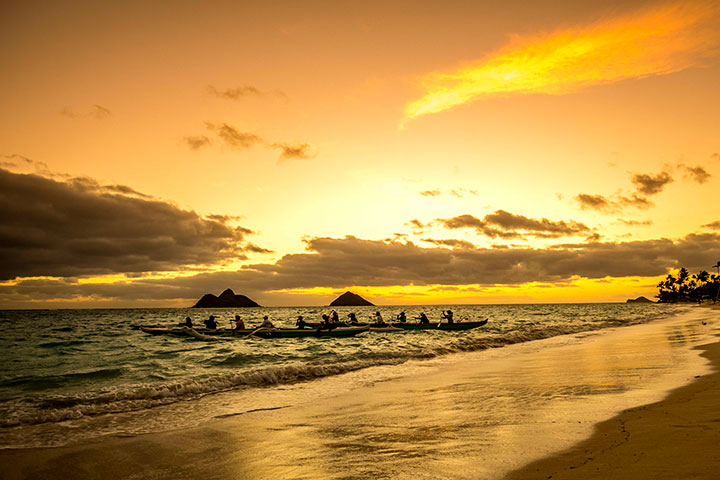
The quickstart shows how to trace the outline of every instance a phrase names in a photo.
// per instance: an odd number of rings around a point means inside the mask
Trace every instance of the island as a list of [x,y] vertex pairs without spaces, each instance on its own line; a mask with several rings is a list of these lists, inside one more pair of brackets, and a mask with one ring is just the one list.
[[643,296],[641,296],[634,299],[630,299],[626,300],[626,303],[656,303]]
[[202,296],[202,298],[194,305],[190,308],[226,308],[249,307],[259,307],[261,306],[247,296],[235,294],[229,287],[218,296],[209,293]]
[[374,304],[366,300],[360,296],[349,291],[347,291],[330,303],[330,306],[374,306]]

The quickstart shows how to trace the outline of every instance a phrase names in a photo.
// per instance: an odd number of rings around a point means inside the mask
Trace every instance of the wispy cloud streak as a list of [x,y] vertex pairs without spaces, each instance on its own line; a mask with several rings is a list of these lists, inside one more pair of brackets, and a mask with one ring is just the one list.
[[682,2],[651,8],[613,19],[533,37],[513,37],[509,45],[480,61],[451,72],[435,72],[423,78],[424,96],[407,105],[403,122],[427,114],[436,113],[483,98],[533,93],[562,94],[574,92],[590,86],[614,83],[618,81],[672,73],[701,64],[703,60],[716,54],[720,38],[717,33],[718,6],[716,2]]

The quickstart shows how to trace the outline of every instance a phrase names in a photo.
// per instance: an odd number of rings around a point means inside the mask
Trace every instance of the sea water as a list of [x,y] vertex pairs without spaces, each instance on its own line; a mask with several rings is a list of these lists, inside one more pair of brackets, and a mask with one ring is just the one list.
[[249,328],[259,325],[265,314],[279,327],[292,327],[298,314],[312,322],[331,309],[322,307],[222,309],[42,310],[0,311],[0,347],[2,354],[0,377],[0,448],[57,446],[89,441],[105,435],[132,435],[197,425],[214,417],[237,414],[237,405],[242,403],[242,412],[274,407],[295,397],[312,397],[314,381],[324,380],[323,388],[348,389],[348,384],[341,379],[351,374],[353,382],[375,382],[427,359],[511,345],[561,335],[643,323],[674,314],[682,307],[648,304],[547,304],[539,305],[506,305],[374,307],[337,307],[341,320],[353,311],[362,322],[379,310],[386,321],[392,321],[401,310],[412,320],[424,311],[432,322],[441,321],[443,310],[453,309],[456,322],[490,319],[486,326],[468,331],[412,331],[383,333],[367,332],[348,338],[240,339],[233,341],[204,341],[188,338],[147,335],[137,328],[143,325],[172,327],[190,316],[196,326],[213,314],[221,327],[230,327],[237,313]]

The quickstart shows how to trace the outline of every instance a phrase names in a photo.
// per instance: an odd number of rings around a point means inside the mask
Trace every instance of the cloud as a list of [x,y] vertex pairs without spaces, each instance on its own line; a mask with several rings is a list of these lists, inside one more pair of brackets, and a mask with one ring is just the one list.
[[698,166],[693,167],[683,164],[679,164],[678,167],[685,170],[685,178],[689,179],[698,183],[702,184],[707,182],[712,175],[703,168],[704,167]]
[[647,209],[655,205],[644,197],[642,197],[634,193],[631,197],[619,196],[618,204],[622,206],[631,206],[640,209]]
[[195,151],[203,147],[211,144],[210,139],[205,136],[199,135],[201,136],[192,136],[184,137],[185,142],[191,150]]
[[522,238],[527,235],[543,238],[554,238],[589,233],[590,229],[584,224],[572,221],[552,221],[545,218],[538,220],[515,214],[502,210],[498,210],[485,216],[482,220],[468,214],[462,215],[447,219],[436,219],[440,224],[449,229],[470,228],[474,229],[479,233],[492,238],[502,238],[506,239],[517,238]]
[[716,230],[720,230],[720,220],[718,220],[701,226],[704,228],[707,228]]
[[[454,196],[458,198],[464,198],[464,196],[468,194],[476,196],[478,195],[478,191],[474,189],[456,188],[458,189],[452,189],[448,191],[448,194]],[[440,196],[443,192],[442,190],[438,188],[439,189],[425,190],[418,193],[423,196],[430,197]]]
[[591,243],[562,245],[546,248],[422,248],[410,242],[365,240],[350,236],[343,238],[314,238],[307,240],[307,253],[287,254],[273,264],[251,264],[237,271],[205,273],[173,279],[139,279],[131,283],[99,284],[79,284],[76,279],[26,279],[15,285],[0,286],[0,300],[3,304],[30,298],[38,299],[87,297],[123,299],[183,299],[194,300],[204,293],[221,291],[228,287],[253,297],[277,290],[320,287],[341,288],[349,286],[458,285],[514,285],[529,282],[567,282],[578,277],[601,279],[606,277],[655,276],[667,273],[667,269],[684,266],[691,270],[706,269],[720,258],[720,234],[692,234],[678,240],[662,239],[617,243]]
[[220,138],[228,145],[234,147],[248,148],[257,143],[262,143],[264,139],[254,134],[245,132],[241,132],[234,127],[225,123],[217,125],[206,121],[206,127],[210,130],[215,131]]
[[112,115],[110,110],[102,106],[96,104],[92,106],[92,107],[88,114],[91,117],[99,120],[104,119]]
[[617,210],[617,204],[613,202],[601,195],[581,194],[576,195],[575,200],[580,204],[580,208],[584,210],[588,209],[609,212]]
[[297,143],[293,144],[289,143],[274,143],[270,146],[281,151],[279,160],[302,159],[307,159],[312,158],[316,155],[310,153],[311,146],[306,143]]
[[666,185],[673,182],[673,179],[668,172],[662,172],[654,176],[649,174],[634,174],[631,178],[632,183],[636,186],[638,192],[648,195],[654,195],[662,191]]
[[714,153],[710,155],[713,160],[720,160],[720,153]]
[[124,185],[101,185],[93,179],[82,177],[58,181],[35,174],[19,174],[0,169],[0,279],[11,279],[17,277],[94,275],[127,272],[172,271],[191,265],[212,265],[244,257],[242,252],[250,248],[244,241],[250,230],[215,219],[204,218],[196,213],[150,197]]
[[628,226],[646,226],[653,225],[653,221],[652,220],[648,220],[642,221],[632,220],[618,219],[618,222],[622,223]]
[[287,99],[287,95],[281,91],[277,90],[271,92],[263,91],[253,86],[243,86],[222,90],[218,90],[215,86],[209,85],[207,90],[211,94],[220,98],[232,100],[238,100],[247,96],[268,96],[270,95]]
[[[306,159],[313,158],[318,154],[311,152],[312,146],[308,143],[272,142],[267,142],[261,137],[253,133],[243,132],[232,126],[226,123],[216,124],[210,122],[206,122],[206,127],[210,130],[216,132],[225,144],[232,147],[245,148],[249,148],[257,144],[261,144],[268,148],[276,149],[280,150],[279,163],[286,160],[297,159]],[[190,136],[185,138],[185,141],[192,150],[196,150],[210,144],[210,140],[204,136]]]
[[37,173],[40,173],[44,175],[50,175],[50,171],[48,166],[46,163],[37,161],[18,154],[11,154],[2,156],[10,160],[0,164],[0,168],[19,170],[23,170],[30,169]]
[[441,246],[447,246],[455,248],[476,248],[476,246],[470,242],[462,240],[452,239],[439,239],[425,238],[420,240],[422,241],[430,243]]
[[423,229],[430,225],[428,225],[424,224],[417,219],[413,219],[409,221],[404,224],[407,225],[414,229]]
[[78,113],[72,108],[68,106],[63,107],[63,108],[59,113],[67,118],[74,119],[86,117],[92,118],[98,120],[102,120],[107,118],[111,116],[112,112],[107,108],[100,105],[94,104],[90,108],[87,112],[82,113]]
[[661,192],[667,184],[672,183],[673,179],[668,172],[664,171],[656,175],[648,174],[631,174],[631,180],[637,190],[629,196],[622,195],[618,193],[611,198],[601,195],[581,193],[574,197],[582,210],[594,210],[609,213],[615,213],[620,211],[625,207],[632,207],[640,209],[647,209],[655,205],[643,195],[654,195]]
[[637,12],[586,25],[562,29],[549,34],[526,37],[515,36],[507,46],[488,55],[484,59],[452,71],[435,72],[422,78],[423,96],[405,107],[404,122],[422,115],[439,112],[484,98],[526,94],[568,94],[591,86],[611,84],[624,80],[672,73],[702,64],[705,59],[716,54],[716,48],[719,42],[716,25],[718,9],[717,2],[679,2],[646,8]]

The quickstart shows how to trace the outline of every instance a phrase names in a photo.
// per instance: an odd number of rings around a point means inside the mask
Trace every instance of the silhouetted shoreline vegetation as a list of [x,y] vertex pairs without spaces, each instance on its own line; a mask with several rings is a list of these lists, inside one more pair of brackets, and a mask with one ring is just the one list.
[[704,270],[701,271],[696,274],[690,274],[686,268],[681,268],[677,275],[668,274],[666,278],[658,284],[659,292],[657,296],[659,303],[668,303],[689,302],[700,303],[704,301],[710,301],[717,302],[720,288],[720,260],[713,267],[719,272],[715,274],[711,274]]

